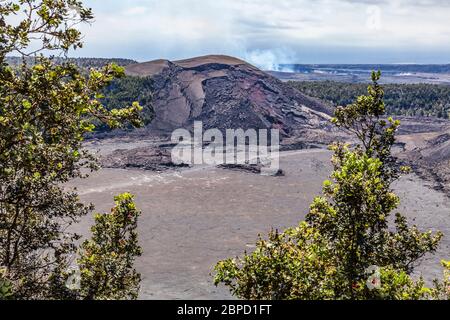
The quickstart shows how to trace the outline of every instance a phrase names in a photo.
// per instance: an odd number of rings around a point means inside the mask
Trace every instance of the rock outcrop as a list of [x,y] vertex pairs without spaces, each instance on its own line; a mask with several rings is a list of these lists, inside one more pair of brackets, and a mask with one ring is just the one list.
[[329,120],[330,109],[318,100],[306,96],[288,85],[253,66],[241,60],[226,56],[206,56],[179,61],[159,60],[127,66],[127,74],[137,76],[151,76],[154,82],[154,98],[153,103],[156,117],[149,127],[167,132],[181,127],[190,128],[195,120],[202,121],[205,129],[216,128],[223,130],[228,128],[257,129],[265,129],[278,128],[283,136],[289,136],[296,132],[304,130],[326,130],[330,128]]

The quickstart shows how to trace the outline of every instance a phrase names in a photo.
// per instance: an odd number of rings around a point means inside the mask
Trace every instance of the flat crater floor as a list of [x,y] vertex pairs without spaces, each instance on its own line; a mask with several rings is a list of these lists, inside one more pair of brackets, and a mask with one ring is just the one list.
[[[96,204],[96,212],[108,212],[113,205],[113,196],[123,192],[130,192],[136,195],[136,202],[142,213],[139,223],[140,241],[144,255],[137,260],[137,269],[142,275],[140,299],[232,299],[226,287],[214,287],[211,274],[212,268],[218,260],[242,254],[246,250],[251,251],[259,233],[265,235],[272,228],[282,229],[296,224],[303,219],[313,198],[321,193],[322,183],[331,172],[330,152],[326,150],[312,150],[290,151],[281,153],[280,164],[286,175],[281,177],[272,177],[211,167],[203,167],[160,173],[138,170],[104,169],[91,175],[88,179],[75,181],[69,186],[76,186],[83,202]],[[422,229],[441,230],[445,236],[436,255],[426,257],[417,270],[425,275],[427,280],[441,276],[440,259],[450,259],[450,200],[442,193],[427,187],[427,183],[413,174],[401,179],[395,187],[402,200],[400,211]],[[87,236],[93,218],[86,218],[76,226],[76,231]]]

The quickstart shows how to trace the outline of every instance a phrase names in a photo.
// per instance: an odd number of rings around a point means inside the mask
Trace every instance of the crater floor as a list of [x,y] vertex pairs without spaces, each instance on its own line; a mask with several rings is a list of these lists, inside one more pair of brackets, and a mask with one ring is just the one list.
[[[136,195],[137,204],[142,213],[139,223],[140,242],[144,252],[137,262],[137,269],[142,275],[140,298],[145,299],[232,299],[225,287],[214,287],[211,274],[212,268],[218,260],[242,254],[245,249],[251,251],[259,233],[266,234],[272,228],[283,228],[295,225],[303,219],[314,196],[320,194],[322,182],[331,173],[330,152],[326,150],[314,150],[289,151],[281,153],[281,167],[287,175],[280,177],[270,177],[209,167],[194,168],[160,173],[136,170],[103,169],[87,179],[73,182],[71,186],[77,187],[83,201],[95,203],[97,212],[108,212],[113,203],[113,196],[123,192],[130,192]],[[440,230],[446,235],[436,256],[427,256],[418,269],[418,273],[423,272],[427,280],[441,276],[440,259],[449,258],[450,234],[450,200],[442,193],[428,188],[425,182],[414,175],[409,175],[397,183],[396,187],[402,200],[400,211],[406,214],[411,221],[424,229]],[[87,218],[75,227],[79,233],[87,235],[93,218]]]

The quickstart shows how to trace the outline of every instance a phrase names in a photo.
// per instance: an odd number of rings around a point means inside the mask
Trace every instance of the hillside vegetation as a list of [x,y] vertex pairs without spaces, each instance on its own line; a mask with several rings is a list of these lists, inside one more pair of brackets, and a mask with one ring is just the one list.
[[[131,105],[136,101],[141,105],[143,109],[141,113],[141,117],[144,123],[147,124],[151,122],[154,114],[152,106],[152,101],[153,83],[150,77],[141,77],[127,76],[127,77],[115,79],[110,85],[102,90],[102,96],[101,101],[108,110],[124,108]],[[109,130],[108,126],[100,124],[97,128],[97,131],[102,131]]]
[[[387,113],[393,115],[418,116],[429,116],[449,119],[450,115],[450,86],[427,84],[384,84],[385,92],[385,101],[387,109]],[[330,81],[313,82],[301,81],[290,81],[289,84],[310,96],[318,98],[327,102],[335,106],[340,105],[344,106],[352,103],[354,97],[363,94],[367,89],[367,84],[359,84],[345,83]]]

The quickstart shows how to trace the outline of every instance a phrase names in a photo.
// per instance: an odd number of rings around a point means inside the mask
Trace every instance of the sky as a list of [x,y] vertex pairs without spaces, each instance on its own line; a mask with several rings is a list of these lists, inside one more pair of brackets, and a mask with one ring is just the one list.
[[97,57],[119,57],[145,61],[163,58],[173,60],[208,54],[224,54],[239,57],[265,69],[277,69],[279,64],[290,63],[450,63],[450,0],[238,0],[83,0],[85,4],[93,9],[96,18],[93,24],[80,27],[85,37],[85,47],[72,56]]

